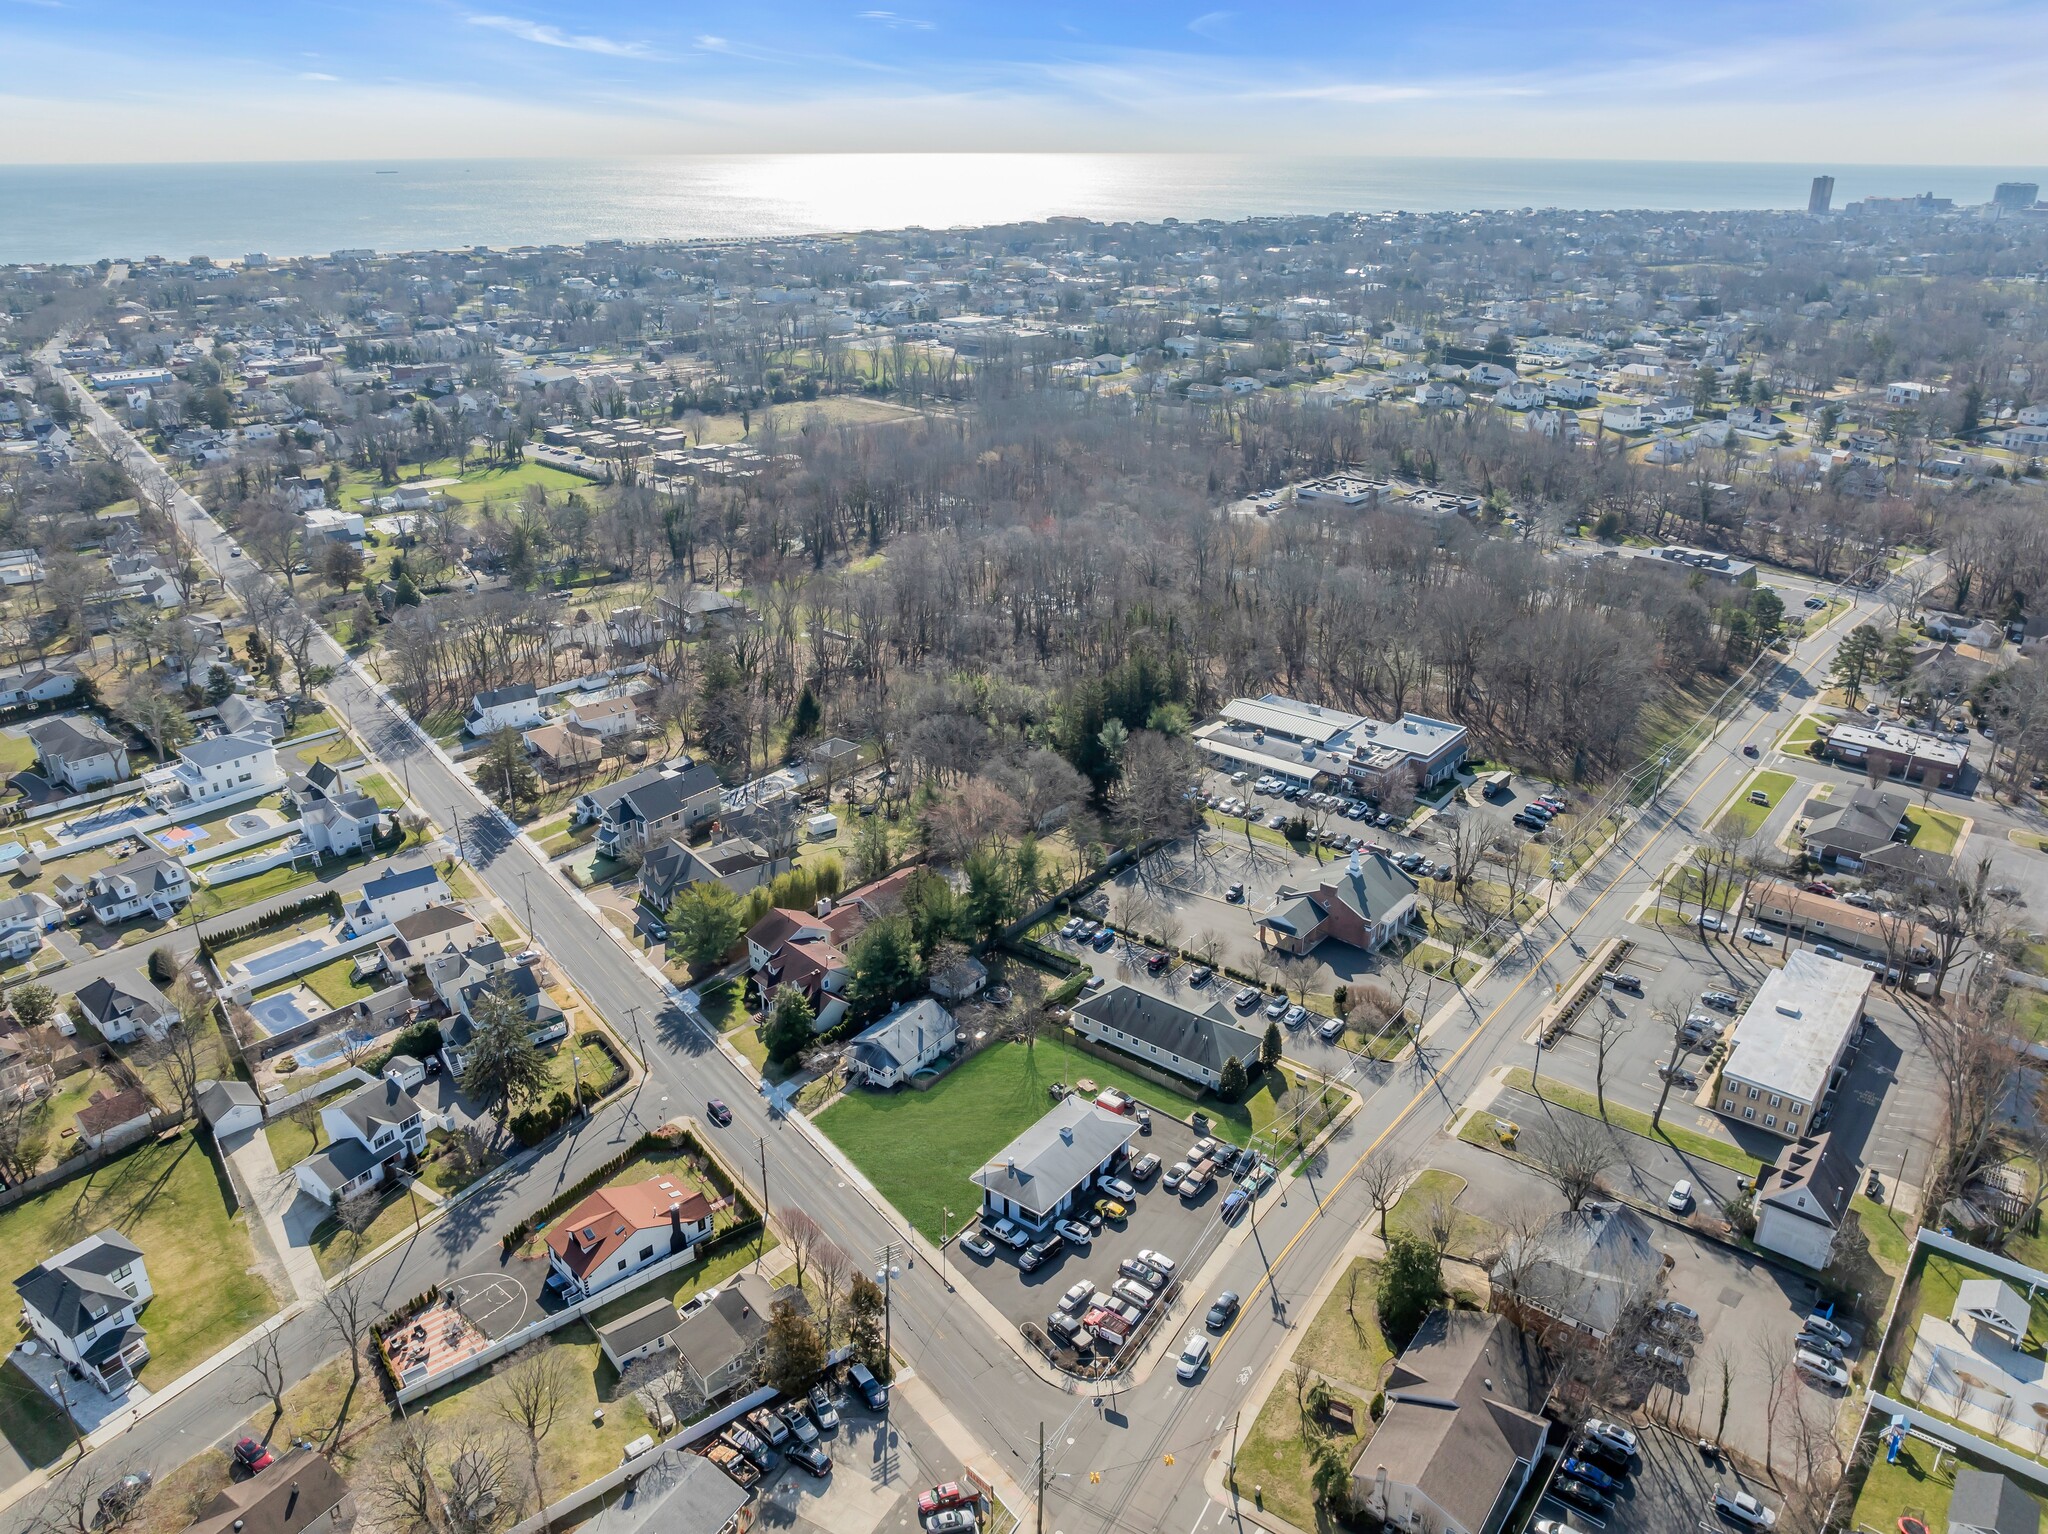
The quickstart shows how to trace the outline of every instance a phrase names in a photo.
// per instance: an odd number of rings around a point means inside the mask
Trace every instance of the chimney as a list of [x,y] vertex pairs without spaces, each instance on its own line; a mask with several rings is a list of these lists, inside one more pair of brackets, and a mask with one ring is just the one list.
[[680,1216],[680,1203],[672,1201],[668,1206],[671,1236],[671,1253],[682,1250],[687,1244]]
[[299,1493],[299,1483],[294,1481],[291,1486],[286,1506],[283,1513],[283,1522],[289,1527]]
[[1073,1132],[1071,1126],[1062,1126],[1059,1131],[1060,1137],[1065,1144],[1073,1144]]

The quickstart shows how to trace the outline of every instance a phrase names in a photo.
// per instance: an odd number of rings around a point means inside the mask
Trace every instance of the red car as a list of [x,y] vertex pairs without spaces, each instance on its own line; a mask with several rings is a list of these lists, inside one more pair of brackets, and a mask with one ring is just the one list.
[[1802,889],[1806,892],[1830,898],[1835,898],[1837,892],[1832,886],[1823,881],[1815,880],[1803,884]]
[[706,1103],[707,1114],[713,1122],[721,1126],[731,1125],[732,1117],[729,1107],[720,1099],[713,1098]]
[[253,1474],[269,1466],[273,1461],[274,1456],[268,1448],[253,1438],[244,1437],[238,1441],[233,1450],[234,1462],[247,1472]]
[[936,1512],[950,1508],[967,1506],[978,1502],[979,1497],[977,1492],[956,1482],[949,1482],[932,1487],[919,1495],[919,1517],[927,1517]]

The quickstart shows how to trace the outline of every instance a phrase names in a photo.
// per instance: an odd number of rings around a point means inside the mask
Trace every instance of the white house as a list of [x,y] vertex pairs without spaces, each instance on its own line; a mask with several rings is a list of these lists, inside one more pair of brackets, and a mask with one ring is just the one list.
[[431,906],[452,901],[452,892],[429,863],[408,871],[390,871],[366,883],[359,898],[349,909],[359,929],[382,926],[422,911]]
[[218,801],[258,796],[283,785],[285,776],[278,764],[274,743],[260,734],[226,734],[192,742],[179,750],[178,764],[144,775],[150,798],[164,810],[180,812]]
[[1847,1157],[1831,1148],[1831,1137],[1824,1133],[1788,1145],[1777,1163],[1757,1180],[1757,1245],[1818,1271],[1827,1267],[1832,1259],[1837,1232],[1855,1185],[1856,1170]]
[[345,856],[368,849],[374,842],[382,821],[381,806],[334,768],[320,762],[302,777],[291,778],[286,791],[287,800],[299,817],[301,831],[309,846],[323,855]]
[[389,1079],[380,1079],[321,1109],[320,1120],[328,1145],[297,1163],[293,1171],[300,1186],[320,1203],[331,1205],[368,1191],[383,1183],[394,1166],[409,1157],[418,1157],[425,1149],[428,1124],[413,1094]]
[[206,1120],[217,1142],[235,1134],[261,1126],[264,1116],[261,1101],[251,1086],[239,1080],[210,1080],[198,1083],[197,1101],[200,1113]]
[[1598,390],[1595,384],[1588,380],[1567,377],[1547,382],[1544,389],[1547,398],[1553,404],[1570,407],[1583,407],[1597,403]]
[[1414,397],[1416,405],[1421,408],[1457,408],[1466,402],[1466,391],[1456,384],[1446,381],[1432,381],[1418,388]]
[[38,891],[31,890],[0,902],[0,955],[17,962],[32,956],[39,951],[45,933],[56,929],[63,923],[63,912],[50,897]]
[[145,1034],[161,1040],[175,1016],[151,996],[140,993],[148,988],[138,985],[132,991],[113,979],[102,977],[90,981],[75,992],[75,998],[88,1021],[110,1042],[123,1043]]
[[103,1391],[122,1394],[134,1383],[134,1374],[150,1356],[144,1332],[136,1317],[153,1295],[143,1252],[111,1226],[79,1241],[43,1261],[15,1281],[25,1325],[56,1356],[77,1367]]
[[48,719],[29,728],[27,734],[37,753],[41,777],[71,793],[80,793],[101,785],[125,780],[131,774],[126,746],[94,720],[81,716]]
[[641,1182],[594,1191],[555,1222],[547,1237],[550,1268],[572,1298],[584,1299],[669,1256],[688,1252],[712,1233],[713,1213],[704,1195],[687,1183],[665,1174]]
[[1493,403],[1503,409],[1519,411],[1534,410],[1545,403],[1545,392],[1535,384],[1525,380],[1517,380],[1504,386],[1495,393]]
[[1506,388],[1517,381],[1518,375],[1511,367],[1492,362],[1479,362],[1469,369],[1469,379],[1473,384],[1494,389]]
[[168,921],[191,899],[192,887],[189,873],[183,864],[164,854],[152,853],[135,857],[92,874],[84,902],[93,918],[108,926],[146,914]]
[[[38,663],[0,668],[0,707],[16,707],[48,702],[70,695],[76,690],[77,674],[61,663],[53,666]],[[0,584],[5,584],[6,567],[0,564]]]
[[954,1050],[958,1040],[957,1024],[952,1014],[931,997],[898,1007],[855,1037],[849,1048],[851,1070],[872,1087],[887,1089],[905,1083],[916,1073],[931,1066]]
[[474,695],[464,718],[464,732],[477,737],[486,737],[507,729],[522,730],[543,722],[544,712],[535,686],[521,683]]

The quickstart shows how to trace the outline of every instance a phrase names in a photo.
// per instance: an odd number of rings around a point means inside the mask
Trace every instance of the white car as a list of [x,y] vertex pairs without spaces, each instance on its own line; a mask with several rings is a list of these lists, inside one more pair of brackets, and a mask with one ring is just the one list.
[[1204,1333],[1196,1332],[1189,1335],[1177,1362],[1176,1371],[1177,1377],[1184,1382],[1192,1382],[1200,1373],[1207,1360],[1210,1348],[1210,1340]]
[[1705,914],[1698,917],[1698,926],[1704,931],[1719,933],[1725,930],[1725,925],[1720,917],[1710,914]]
[[1775,946],[1775,939],[1770,933],[1759,927],[1751,927],[1744,930],[1741,935],[1746,941],[1760,946],[1769,947]]
[[1096,1292],[1096,1286],[1091,1280],[1081,1279],[1065,1291],[1059,1302],[1061,1309],[1070,1312],[1078,1311],[1084,1307]]
[[988,1229],[988,1234],[1002,1244],[1017,1251],[1030,1244],[1030,1236],[1008,1219],[1004,1219]]
[[1140,1249],[1137,1256],[1140,1261],[1155,1269],[1160,1273],[1170,1277],[1175,1270],[1176,1262],[1164,1254],[1152,1249]]
[[1763,1505],[1750,1493],[1738,1491],[1717,1490],[1713,1500],[1715,1510],[1726,1517],[1755,1529],[1769,1529],[1775,1525],[1777,1515],[1775,1510]]
[[1849,1375],[1843,1367],[1817,1352],[1802,1348],[1797,1351],[1795,1358],[1795,1368],[1801,1373],[1819,1382],[1835,1388],[1846,1388],[1850,1382]]
[[1675,1183],[1667,1198],[1667,1206],[1671,1211],[1681,1214],[1685,1213],[1691,1208],[1693,1201],[1693,1194],[1689,1180],[1682,1179]]
[[1639,1445],[1637,1436],[1633,1431],[1611,1421],[1595,1418],[1584,1421],[1581,1430],[1583,1435],[1600,1441],[1620,1454],[1632,1456],[1638,1452]]

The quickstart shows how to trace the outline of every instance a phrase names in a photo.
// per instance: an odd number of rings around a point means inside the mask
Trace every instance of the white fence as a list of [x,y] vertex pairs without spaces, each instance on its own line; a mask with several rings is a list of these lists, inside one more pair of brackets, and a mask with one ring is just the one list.
[[301,836],[294,834],[289,842],[272,849],[205,865],[192,871],[194,879],[203,886],[215,887],[231,883],[305,857],[318,858],[317,851]]
[[1868,1398],[1871,1417],[1888,1420],[1891,1416],[1903,1416],[1914,1431],[1957,1449],[1974,1459],[1984,1460],[2048,1491],[2048,1465],[1995,1443],[1912,1406],[1874,1391]]

